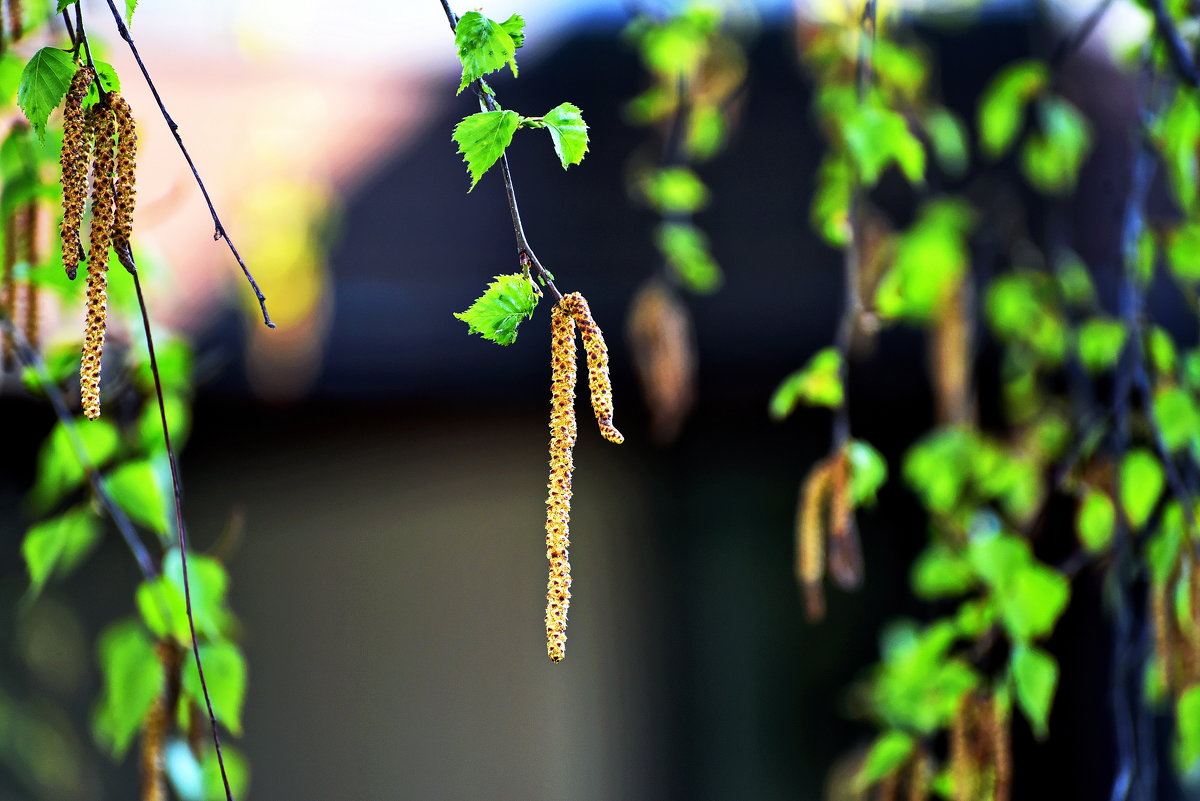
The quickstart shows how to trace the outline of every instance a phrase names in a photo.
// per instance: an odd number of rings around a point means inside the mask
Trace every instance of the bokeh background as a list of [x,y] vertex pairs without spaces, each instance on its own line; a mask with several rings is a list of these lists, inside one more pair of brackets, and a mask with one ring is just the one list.
[[[808,210],[822,145],[812,123],[810,87],[796,56],[797,20],[823,10],[773,1],[734,8],[750,70],[727,151],[699,169],[713,200],[697,219],[726,275],[720,292],[687,301],[697,323],[699,402],[675,444],[654,444],[623,331],[632,294],[659,267],[651,212],[631,197],[629,159],[657,142],[649,130],[628,125],[621,108],[648,83],[635,51],[620,35],[637,3],[525,0],[484,7],[492,18],[519,11],[528,21],[520,77],[495,80],[506,106],[535,113],[570,99],[591,124],[589,157],[565,173],[538,134],[518,136],[509,152],[528,236],[562,288],[586,294],[611,347],[620,448],[580,427],[572,525],[574,590],[567,661],[551,665],[543,652],[544,500],[549,352],[544,307],[508,349],[472,337],[450,313],[464,309],[492,275],[515,270],[513,239],[499,175],[488,174],[472,193],[449,131],[476,103],[457,89],[457,64],[442,7],[433,0],[340,4],[247,0],[143,0],[133,32],[232,233],[265,290],[280,329],[263,329],[249,296],[127,54],[111,40],[108,51],[144,124],[138,235],[169,267],[150,274],[155,321],[196,341],[199,385],[191,436],[182,457],[186,511],[197,548],[222,548],[251,671],[242,749],[252,764],[251,799],[817,799],[836,760],[869,742],[871,727],[854,719],[852,685],[874,659],[880,627],[896,615],[929,613],[905,594],[908,565],[924,539],[924,522],[898,480],[861,519],[868,580],[858,594],[833,593],[824,623],[804,623],[792,567],[792,521],[799,479],[828,448],[829,416],[810,410],[777,425],[766,417],[767,401],[777,382],[832,339],[840,302],[840,257],[809,231]],[[97,630],[129,611],[139,575],[118,538],[110,537],[83,570],[27,608],[19,544],[38,445],[54,420],[46,408],[12,390],[0,399],[0,679],[22,709],[51,719],[45,743],[25,745],[30,761],[69,754],[39,791],[0,767],[0,798],[118,799],[136,787],[133,757],[116,766],[91,747],[86,720],[99,685],[92,645]],[[1066,676],[1044,747],[1017,723],[1017,798],[1106,798],[1111,760],[1102,664],[1109,647],[1097,593],[1085,579],[1053,642]],[[1133,94],[1111,61],[1112,48],[1146,35],[1119,1],[1087,47],[1065,67],[1065,91],[1094,121],[1097,143],[1065,222],[1085,259],[1114,251]],[[971,121],[975,99],[996,70],[1022,55],[1048,52],[1088,8],[1010,1],[969,12],[953,7],[918,8],[946,103]],[[891,463],[933,419],[921,336],[896,329],[853,366],[849,390],[856,433],[880,447]],[[99,37],[104,6],[84,2]],[[70,338],[76,310],[63,309],[61,338]]]

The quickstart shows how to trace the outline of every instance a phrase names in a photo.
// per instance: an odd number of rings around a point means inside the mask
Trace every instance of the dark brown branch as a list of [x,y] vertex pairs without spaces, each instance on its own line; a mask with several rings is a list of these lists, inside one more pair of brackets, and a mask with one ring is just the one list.
[[[532,269],[536,273],[536,277],[546,286],[557,301],[562,299],[562,295],[555,285],[552,274],[541,264],[528,242],[520,216],[511,171],[506,154],[502,154],[500,161],[501,171],[517,246],[518,258],[523,270],[528,272]],[[494,98],[493,94],[481,78],[471,83],[471,88],[487,111],[497,111],[499,107]],[[446,15],[452,32],[456,32],[459,17],[451,9],[448,0],[440,0]],[[113,0],[108,0],[111,7]]]
[[120,36],[127,44],[183,156],[188,165],[208,207],[215,228],[214,240],[224,240],[250,285],[259,303],[264,323],[271,328],[275,327],[269,316],[266,306],[266,300],[255,279],[228,234],[218,215],[208,191],[178,131],[178,126],[169,113],[142,59],[134,41],[114,1],[107,0]]
[[182,494],[177,459],[172,443],[165,408],[164,395],[154,345],[148,311],[135,261],[128,242],[115,243],[118,257],[124,267],[132,275],[142,321],[165,447],[171,475],[178,544],[180,554],[186,613],[190,631],[192,650],[209,719],[211,734],[227,801],[234,801],[224,761],[216,717],[213,708],[202,664],[193,614],[187,559],[187,546],[182,505]]
[[1193,87],[1200,87],[1200,75],[1183,38],[1165,5],[1164,0],[1149,0],[1153,14],[1157,33],[1167,50],[1172,64],[1179,78]]

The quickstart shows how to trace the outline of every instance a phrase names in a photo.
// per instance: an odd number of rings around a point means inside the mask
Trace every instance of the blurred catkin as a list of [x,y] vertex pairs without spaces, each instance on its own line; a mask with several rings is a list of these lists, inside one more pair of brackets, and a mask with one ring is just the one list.
[[114,218],[113,199],[113,173],[115,166],[114,151],[116,128],[115,118],[111,108],[97,104],[90,113],[95,131],[92,194],[92,214],[88,257],[87,310],[84,346],[81,364],[81,398],[85,416],[93,420],[100,416],[100,392],[101,364],[106,328],[107,285],[106,272]]
[[614,426],[612,420],[614,414],[611,383],[609,373],[607,348],[601,330],[592,317],[587,301],[578,293],[572,293],[563,297],[559,305],[571,313],[582,337],[588,366],[591,403],[602,435],[605,439],[618,444],[623,442],[623,436]]
[[95,72],[89,67],[81,67],[73,77],[66,96],[64,107],[64,136],[60,159],[63,200],[63,216],[60,227],[63,261],[67,276],[73,280],[76,276],[82,249],[79,234],[86,202],[86,187],[90,150],[92,114],[85,115],[82,106],[89,88],[95,78]]
[[627,333],[646,403],[651,414],[653,434],[659,442],[669,442],[675,439],[694,402],[696,365],[693,325],[687,309],[667,286],[658,281],[650,281],[640,289],[632,302],[627,323]]
[[551,660],[558,662],[565,657],[566,627],[570,600],[569,525],[573,463],[572,450],[578,434],[574,408],[576,373],[575,321],[565,298],[553,310],[551,316],[551,360],[550,473],[547,504],[546,543],[549,574],[546,613],[547,652]]

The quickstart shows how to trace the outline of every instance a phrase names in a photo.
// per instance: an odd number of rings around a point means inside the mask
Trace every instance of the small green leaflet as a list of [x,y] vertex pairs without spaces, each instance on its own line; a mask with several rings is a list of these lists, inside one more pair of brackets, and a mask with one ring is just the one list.
[[458,94],[474,81],[507,65],[515,77],[519,74],[514,52],[524,41],[524,20],[515,14],[503,23],[498,23],[484,16],[479,11],[469,11],[460,18],[455,31],[455,43],[463,70]]
[[532,282],[521,273],[497,276],[483,295],[474,302],[466,311],[453,315],[468,324],[470,333],[477,333],[485,339],[504,345],[512,344],[517,336],[517,328],[521,321],[530,317],[537,305],[538,297]]
[[[115,69],[110,63],[98,61],[94,62],[98,81],[103,88],[105,92],[120,92],[120,81]],[[99,102],[100,96],[96,83],[91,83],[83,105],[86,110]]]
[[587,126],[583,119],[580,109],[571,103],[563,103],[546,113],[542,119],[550,134],[554,148],[564,169],[571,165],[578,164],[582,161],[588,149],[588,141]]
[[57,5],[57,13],[62,13],[77,2],[77,0],[58,0]]
[[786,418],[800,402],[810,405],[836,408],[843,403],[843,391],[840,374],[841,366],[841,353],[831,346],[816,353],[806,366],[785,378],[771,398],[769,408],[771,419],[780,420]]
[[484,173],[501,158],[521,120],[520,114],[509,110],[476,113],[466,118],[456,125],[452,137],[459,146],[458,152],[464,155],[472,179],[472,190]]
[[101,634],[98,646],[102,683],[101,695],[94,712],[93,731],[96,740],[118,758],[124,754],[140,727],[144,716],[163,686],[163,671],[150,636],[137,621],[131,619],[112,624]]
[[854,787],[859,790],[865,790],[902,766],[912,752],[916,744],[914,738],[909,734],[900,730],[894,729],[884,733],[875,741],[854,780]]
[[1038,739],[1044,739],[1047,733],[1047,723],[1059,676],[1059,670],[1056,660],[1043,650],[1027,645],[1018,645],[1012,653],[1011,662],[1012,677],[1015,685],[1017,701]]
[[131,24],[133,15],[138,3],[138,0],[126,0],[126,21]]
[[18,103],[40,138],[44,140],[45,126],[50,113],[63,101],[76,69],[75,63],[67,52],[53,47],[47,47],[37,51],[26,65],[21,76],[18,92]]
[[[214,711],[222,723],[236,736],[242,735],[242,714],[247,682],[247,668],[244,658],[236,646],[228,642],[220,641],[200,646],[202,662],[211,694],[211,699]],[[183,668],[182,687],[185,695],[193,701],[199,709],[205,701],[194,660],[189,660]]]
[[49,577],[55,572],[63,574],[75,567],[89,553],[99,540],[101,532],[95,517],[87,507],[78,507],[57,517],[38,523],[29,529],[22,543],[22,551],[30,576],[30,597],[36,597]]

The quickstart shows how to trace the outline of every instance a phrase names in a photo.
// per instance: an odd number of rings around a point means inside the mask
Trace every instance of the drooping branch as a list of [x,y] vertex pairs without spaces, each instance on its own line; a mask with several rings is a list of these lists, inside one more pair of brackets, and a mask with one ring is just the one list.
[[169,113],[145,65],[134,41],[114,0],[106,0],[110,9],[119,33],[130,49],[167,125],[192,173],[195,181],[203,196],[214,224],[214,240],[224,240],[251,287],[259,304],[264,323],[270,328],[274,328],[275,324],[271,320],[266,307],[266,299],[219,217],[209,193],[187,148],[178,130],[178,126]]
[[[561,301],[563,296],[554,284],[553,276],[540,262],[528,242],[521,220],[511,171],[506,154],[502,154],[499,161],[515,237],[517,245],[518,258],[523,270],[536,272],[537,279],[548,288],[556,301]],[[472,82],[470,87],[477,97],[482,107],[488,111],[496,111],[500,109],[493,93],[481,77]],[[456,32],[459,18],[450,7],[448,0],[440,0],[452,32]],[[108,0],[109,4],[113,6],[113,0]]]
[[182,504],[182,491],[177,459],[172,443],[165,407],[165,401],[148,312],[135,260],[128,242],[122,242],[117,249],[118,259],[132,276],[139,306],[162,431],[171,476],[178,546],[180,555],[186,614],[190,633],[192,650],[209,721],[212,738],[227,801],[234,800],[224,761],[217,720],[212,704],[199,650],[191,599],[189,572],[187,562],[187,546]]

